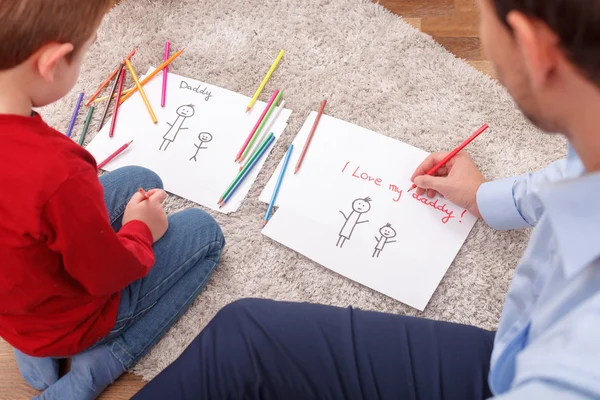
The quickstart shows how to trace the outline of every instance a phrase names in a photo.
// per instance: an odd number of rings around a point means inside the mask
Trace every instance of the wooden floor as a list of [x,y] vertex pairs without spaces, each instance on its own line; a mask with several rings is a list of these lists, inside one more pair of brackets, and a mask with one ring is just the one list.
[[450,52],[463,59],[477,69],[489,75],[494,76],[493,69],[490,62],[486,60],[480,45],[478,33],[479,18],[475,0],[379,0],[378,2],[402,17],[413,26],[430,35],[438,42],[445,46]]
[[[490,63],[486,61],[482,53],[478,36],[478,14],[473,0],[379,0],[380,3],[404,18],[415,27],[432,36],[440,43],[457,56],[464,59],[476,68],[492,76],[492,69]],[[0,400],[13,400],[30,399],[38,393],[29,387],[19,375],[10,346],[0,339]],[[133,375],[127,374],[121,378],[100,397],[105,400],[123,400],[128,399],[142,387],[143,383],[140,378]]]

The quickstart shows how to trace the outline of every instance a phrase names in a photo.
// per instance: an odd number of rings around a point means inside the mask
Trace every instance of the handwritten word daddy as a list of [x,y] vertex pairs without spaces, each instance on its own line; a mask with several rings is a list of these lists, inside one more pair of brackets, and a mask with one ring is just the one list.
[[206,87],[202,88],[202,84],[196,87],[191,86],[185,81],[181,81],[180,85],[180,89],[185,89],[193,91],[197,93],[205,96],[205,101],[209,101],[214,96],[210,90],[209,92],[208,87]]

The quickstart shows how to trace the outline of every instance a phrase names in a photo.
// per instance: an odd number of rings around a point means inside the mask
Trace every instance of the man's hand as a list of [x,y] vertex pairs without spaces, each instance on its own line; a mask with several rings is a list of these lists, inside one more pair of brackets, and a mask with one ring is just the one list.
[[148,226],[152,233],[154,243],[158,241],[165,233],[168,227],[168,221],[167,216],[162,206],[162,204],[167,197],[167,193],[163,190],[158,189],[154,189],[147,192],[150,197],[144,201],[144,196],[137,191],[127,204],[122,221],[123,225],[132,220],[138,220],[143,222]]
[[479,218],[482,218],[477,205],[476,198],[477,190],[486,180],[476,166],[470,157],[466,152],[460,152],[444,166],[438,170],[434,176],[423,175],[445,157],[449,153],[435,153],[426,158],[416,170],[411,178],[413,182],[417,187],[417,192],[420,196],[426,193],[428,197],[432,198],[438,193],[454,203],[466,209]]

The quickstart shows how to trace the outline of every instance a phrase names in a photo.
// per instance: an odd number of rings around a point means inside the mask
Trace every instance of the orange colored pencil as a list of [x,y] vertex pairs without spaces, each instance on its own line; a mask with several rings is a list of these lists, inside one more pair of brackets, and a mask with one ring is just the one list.
[[[140,85],[143,86],[163,70],[167,66],[178,57],[181,55],[185,48],[182,48],[157,67],[156,69],[143,79],[140,81]],[[119,103],[121,104],[135,93],[138,91],[137,87],[130,92],[126,95],[121,98]]]
[[[90,105],[102,91],[112,80],[119,73],[122,64],[119,64],[107,79],[101,84],[97,90],[85,104],[86,107]],[[131,59],[135,54],[137,50],[137,49],[134,48],[126,58],[127,59]]]
[[314,135],[324,110],[327,103],[326,98],[321,104],[320,108],[316,117],[308,138],[306,142],[299,158],[296,165],[294,174],[297,174],[303,162],[303,160]]

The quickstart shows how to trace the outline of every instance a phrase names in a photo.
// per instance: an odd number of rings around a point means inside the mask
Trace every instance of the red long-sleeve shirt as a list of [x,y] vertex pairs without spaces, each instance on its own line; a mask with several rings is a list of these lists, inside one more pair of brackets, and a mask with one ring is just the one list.
[[128,222],[117,234],[111,229],[94,158],[85,150],[59,132],[47,126],[39,116],[26,117],[0,114],[0,336],[22,352],[34,356],[70,356],[85,350],[107,334],[114,327],[120,299],[120,291],[132,282],[146,276],[154,262],[151,233],[147,225],[139,221]]

